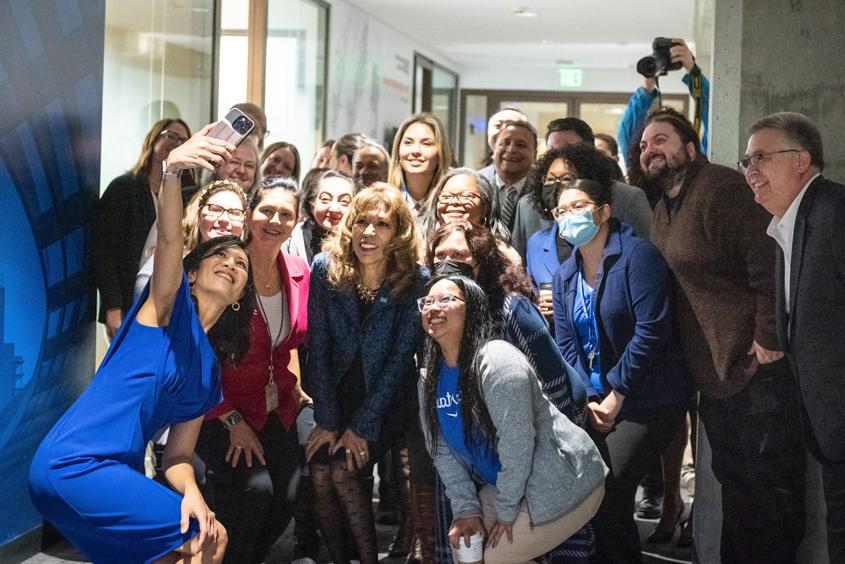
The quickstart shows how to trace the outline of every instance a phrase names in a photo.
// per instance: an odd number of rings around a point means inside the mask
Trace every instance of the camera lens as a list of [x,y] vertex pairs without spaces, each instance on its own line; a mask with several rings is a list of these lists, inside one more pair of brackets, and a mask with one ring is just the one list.
[[637,62],[636,69],[638,73],[645,77],[649,78],[655,76],[657,72],[657,65],[655,57],[651,56],[647,56],[642,58]]
[[233,129],[240,134],[245,134],[250,128],[250,124],[249,119],[243,116],[239,116],[241,117],[236,118],[232,125]]

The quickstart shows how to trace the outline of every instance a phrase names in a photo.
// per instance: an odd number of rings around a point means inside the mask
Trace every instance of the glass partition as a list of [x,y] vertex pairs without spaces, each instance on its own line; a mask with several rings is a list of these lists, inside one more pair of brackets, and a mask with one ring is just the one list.
[[214,0],[182,0],[178,2],[163,0],[106,2],[102,115],[101,193],[109,182],[133,166],[139,156],[144,137],[152,124],[163,118],[182,118],[194,131],[208,122],[211,114],[213,62]]

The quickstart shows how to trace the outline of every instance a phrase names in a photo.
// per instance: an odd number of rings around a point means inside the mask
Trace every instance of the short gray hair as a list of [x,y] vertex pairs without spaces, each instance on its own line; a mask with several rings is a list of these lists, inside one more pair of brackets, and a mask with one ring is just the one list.
[[775,129],[781,131],[790,142],[797,145],[810,154],[811,164],[821,171],[824,167],[823,145],[820,132],[814,123],[805,115],[794,112],[779,112],[760,119],[752,124],[749,129],[749,135],[753,135],[764,129]]

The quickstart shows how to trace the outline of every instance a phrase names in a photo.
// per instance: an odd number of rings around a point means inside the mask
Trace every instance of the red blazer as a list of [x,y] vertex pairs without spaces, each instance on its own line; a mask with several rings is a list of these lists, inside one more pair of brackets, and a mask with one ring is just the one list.
[[[251,319],[250,347],[244,358],[236,366],[224,365],[222,371],[223,402],[206,415],[206,419],[216,418],[234,409],[239,411],[256,433],[263,428],[267,420],[265,388],[269,380],[270,337],[268,327],[256,304]],[[287,337],[273,352],[274,378],[278,389],[279,405],[276,412],[283,426],[288,430],[294,425],[298,410],[291,393],[295,386],[296,378],[288,369],[292,349],[297,348],[305,340],[307,333],[307,304],[310,273],[307,264],[300,258],[280,252],[278,264],[285,291],[290,321],[290,332]]]

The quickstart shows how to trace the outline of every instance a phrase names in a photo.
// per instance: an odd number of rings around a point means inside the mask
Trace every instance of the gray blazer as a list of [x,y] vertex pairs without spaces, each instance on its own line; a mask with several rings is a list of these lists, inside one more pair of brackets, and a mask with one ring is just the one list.
[[[496,514],[501,523],[513,523],[524,499],[532,525],[541,525],[555,520],[574,509],[602,484],[608,471],[597,448],[587,433],[555,408],[541,392],[535,372],[523,354],[505,340],[492,340],[481,349],[480,365],[482,393],[496,432],[496,449],[501,465],[497,478]],[[422,380],[420,380],[420,413],[427,446],[451,502],[454,519],[482,515],[476,485],[463,461],[453,453],[440,434],[436,437],[437,448],[433,451],[431,432],[425,419]]]
[[[635,234],[645,239],[649,239],[652,211],[645,193],[642,189],[616,181],[613,186],[611,210],[612,216],[629,225],[633,230]],[[532,201],[530,195],[526,194],[521,197],[517,205],[516,215],[511,237],[511,244],[518,252],[526,264],[527,243],[529,238],[537,232],[550,228],[553,224],[553,220],[547,220],[540,216]],[[562,261],[569,257],[559,257]]]

